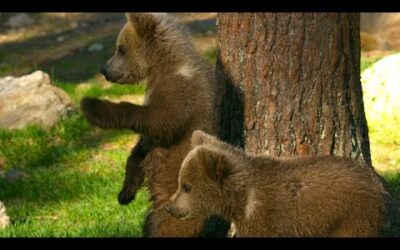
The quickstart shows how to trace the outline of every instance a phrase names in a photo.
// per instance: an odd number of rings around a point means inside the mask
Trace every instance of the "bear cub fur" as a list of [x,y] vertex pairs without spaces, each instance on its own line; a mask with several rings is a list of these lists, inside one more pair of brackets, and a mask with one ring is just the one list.
[[219,215],[233,222],[238,237],[366,237],[379,235],[383,225],[383,195],[380,187],[372,179],[371,175],[354,160],[329,156],[275,158],[267,156],[255,156],[247,155],[241,150],[221,141],[216,138],[201,131],[194,131],[192,138],[193,148],[183,161],[178,180],[178,188],[166,206],[166,210],[174,216],[184,220],[199,216]]

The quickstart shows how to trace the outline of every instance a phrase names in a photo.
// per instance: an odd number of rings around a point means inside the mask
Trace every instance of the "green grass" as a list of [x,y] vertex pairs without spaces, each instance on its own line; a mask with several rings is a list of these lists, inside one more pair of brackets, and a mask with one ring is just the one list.
[[140,191],[135,201],[130,206],[122,207],[117,202],[117,195],[122,183],[125,162],[129,154],[127,145],[134,144],[135,135],[125,131],[102,131],[98,129],[91,128],[80,114],[74,114],[49,130],[31,126],[27,128],[11,132],[0,130],[0,157],[6,158],[6,170],[17,169],[26,172],[29,176],[16,182],[9,182],[0,177],[0,199],[6,205],[8,214],[11,218],[13,223],[9,229],[0,231],[0,236],[76,236],[141,236],[141,230],[148,207],[148,193],[144,190]]
[[72,84],[70,83],[55,82],[54,85],[64,90],[70,96],[74,103],[79,104],[80,100],[85,96],[94,97],[106,97],[117,98],[126,95],[142,95],[145,91],[145,85],[141,83],[136,85],[120,85],[116,84],[104,86],[100,85],[97,81],[93,81],[83,87],[83,85]]
[[387,172],[383,172],[382,175],[386,181],[387,181],[389,190],[396,196],[399,201],[400,197],[400,172],[398,171],[389,171]]
[[113,85],[107,88],[104,88],[98,85],[94,85],[89,88],[84,92],[84,96],[88,96],[95,97],[105,96],[118,97],[124,95],[143,94],[145,90],[145,85],[141,84],[137,85]]
[[372,162],[377,172],[385,178],[394,194],[400,201],[400,122],[396,122],[391,119],[382,116],[381,119],[368,120],[369,136]]
[[366,58],[362,58],[361,62],[360,60],[360,64],[361,72],[362,72],[373,64],[379,60],[383,58],[383,56],[381,55],[377,55],[375,56]]
[[[4,177],[0,177],[0,199],[5,205],[12,222],[11,226],[4,230],[0,230],[0,237],[127,237],[142,236],[142,228],[149,206],[148,193],[143,187],[139,192],[134,202],[127,206],[120,206],[117,201],[117,195],[122,185],[126,160],[135,141],[138,136],[128,131],[111,131],[98,129],[90,126],[79,112],[74,112],[49,130],[35,126],[29,126],[23,129],[11,131],[5,130],[0,130],[0,158],[5,159],[5,170],[17,169],[26,173],[27,177],[14,182],[7,181]],[[144,85],[130,86],[113,85],[109,86],[101,86],[93,79],[84,89],[78,85],[66,83],[54,83],[69,94],[77,107],[82,96],[105,97],[118,97],[123,95],[144,94]]]
[[13,182],[0,178],[0,199],[6,205],[8,214],[12,220],[12,226],[5,230],[0,231],[0,236],[36,237],[45,236],[72,236],[76,237],[91,236],[141,236],[141,230],[148,207],[148,193],[144,190],[140,191],[135,201],[130,206],[122,207],[117,202],[117,195],[122,183],[125,162],[130,152],[126,145],[133,144],[135,135],[129,132],[122,131],[106,131],[90,128],[81,115],[75,114],[48,131],[37,127],[29,127],[25,129],[11,132],[4,130],[0,131],[0,156],[6,159],[6,169],[17,169],[29,174],[26,178]]
[[212,48],[212,49],[207,50],[204,54],[205,59],[209,61],[212,65],[215,65],[216,64],[217,54],[217,50],[216,48]]

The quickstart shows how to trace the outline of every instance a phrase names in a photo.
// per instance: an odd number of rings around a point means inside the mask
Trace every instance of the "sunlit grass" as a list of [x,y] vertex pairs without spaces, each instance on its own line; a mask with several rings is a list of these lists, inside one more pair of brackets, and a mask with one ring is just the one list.
[[371,156],[373,165],[377,172],[383,176],[388,181],[389,185],[396,195],[400,200],[400,122],[395,123],[392,119],[384,119],[386,118],[381,116],[382,120],[368,120],[369,133]]
[[[389,187],[395,196],[400,200],[400,121],[394,119],[394,117],[389,117],[388,115],[382,114],[378,119],[370,114],[368,109],[365,110],[369,132],[370,148],[372,163],[376,171],[381,175],[382,175],[387,182]],[[361,72],[366,69],[374,63],[381,59],[385,55],[377,54],[371,57],[363,57],[361,61]]]

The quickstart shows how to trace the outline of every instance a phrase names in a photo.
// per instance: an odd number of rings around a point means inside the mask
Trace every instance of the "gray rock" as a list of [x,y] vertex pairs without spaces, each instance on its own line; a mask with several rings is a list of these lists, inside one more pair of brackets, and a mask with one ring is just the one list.
[[35,71],[34,73],[17,78],[9,76],[4,78],[0,78],[0,128],[13,129],[22,128],[29,124],[35,124],[47,127],[51,126],[58,122],[60,118],[66,115],[74,108],[71,100],[67,94],[62,90],[52,85],[49,75],[41,71]]
[[89,52],[94,52],[103,50],[103,45],[100,43],[95,43],[91,45],[88,49]]
[[383,58],[364,71],[361,76],[361,80],[362,82],[364,103],[367,117],[369,121],[375,120],[379,121],[384,119],[395,120],[393,121],[400,120],[400,53],[396,54],[390,55]]
[[16,15],[9,18],[5,25],[11,27],[11,28],[15,28],[22,27],[28,25],[33,24],[35,20],[27,14],[25,13],[20,13]]
[[24,172],[18,170],[12,169],[6,173],[4,177],[7,181],[12,182],[14,182],[25,178],[29,176]]
[[61,36],[57,37],[57,39],[58,42],[62,42],[66,39],[65,38],[64,36]]
[[75,29],[79,27],[79,26],[78,22],[74,21],[72,23],[71,21],[70,27],[73,29]]
[[0,229],[3,229],[10,225],[10,219],[7,215],[6,213],[6,209],[3,203],[0,200]]

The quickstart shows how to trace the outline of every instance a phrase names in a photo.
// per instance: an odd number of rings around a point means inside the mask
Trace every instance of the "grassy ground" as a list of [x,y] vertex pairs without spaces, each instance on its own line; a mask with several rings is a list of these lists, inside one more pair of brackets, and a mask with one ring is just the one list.
[[[138,136],[129,131],[107,131],[90,127],[78,111],[49,130],[33,127],[12,131],[0,130],[0,162],[4,161],[5,170],[17,169],[26,173],[28,177],[11,183],[0,176],[0,199],[5,205],[13,223],[10,227],[0,231],[0,237],[38,237],[43,236],[72,237],[123,237],[140,236],[144,220],[149,208],[148,193],[145,189],[141,189],[135,201],[127,206],[120,206],[117,201],[117,196],[122,184],[125,162]],[[38,15],[39,20],[44,20],[42,24],[38,22],[22,35],[17,32],[10,32],[0,29],[6,35],[0,36],[0,77],[10,74],[18,75],[41,69],[51,74],[54,84],[65,90],[70,96],[79,111],[79,101],[84,96],[92,96],[137,102],[142,100],[144,89],[143,85],[133,86],[110,85],[98,73],[98,69],[113,53],[113,44],[122,21],[112,15],[106,16],[109,24],[105,30],[97,30],[98,22],[89,16],[78,14],[71,14],[75,21],[85,22],[89,25],[71,30],[68,23],[54,13]],[[369,124],[372,157],[375,168],[386,178],[396,194],[400,195],[400,150],[400,130],[398,124]],[[208,45],[213,41],[213,37],[202,34],[194,42],[210,63],[215,63],[216,50]],[[362,70],[384,55],[380,54],[365,54],[362,61]],[[104,50],[94,53],[87,52],[87,47],[95,41],[104,44]],[[61,46],[55,42],[60,35],[67,37],[65,43]],[[94,30],[88,36],[86,32],[91,26]],[[47,22],[49,17],[54,23]]]
[[[10,182],[0,177],[0,198],[6,206],[13,223],[9,229],[0,231],[0,236],[90,236],[94,237],[109,236],[140,236],[143,223],[148,207],[148,196],[145,190],[140,191],[135,201],[129,206],[120,206],[117,202],[117,194],[122,184],[124,165],[129,153],[129,149],[135,142],[137,136],[130,131],[106,131],[90,127],[80,113],[75,113],[49,130],[42,129],[37,127],[31,127],[11,132],[4,130],[0,131],[0,155],[5,161],[6,170],[15,169],[25,172],[28,176],[22,180]],[[114,87],[103,89],[94,83],[88,85],[84,89],[65,84],[60,84],[77,102],[83,95],[107,97],[111,99],[122,94],[143,94],[143,87],[124,88]]]

